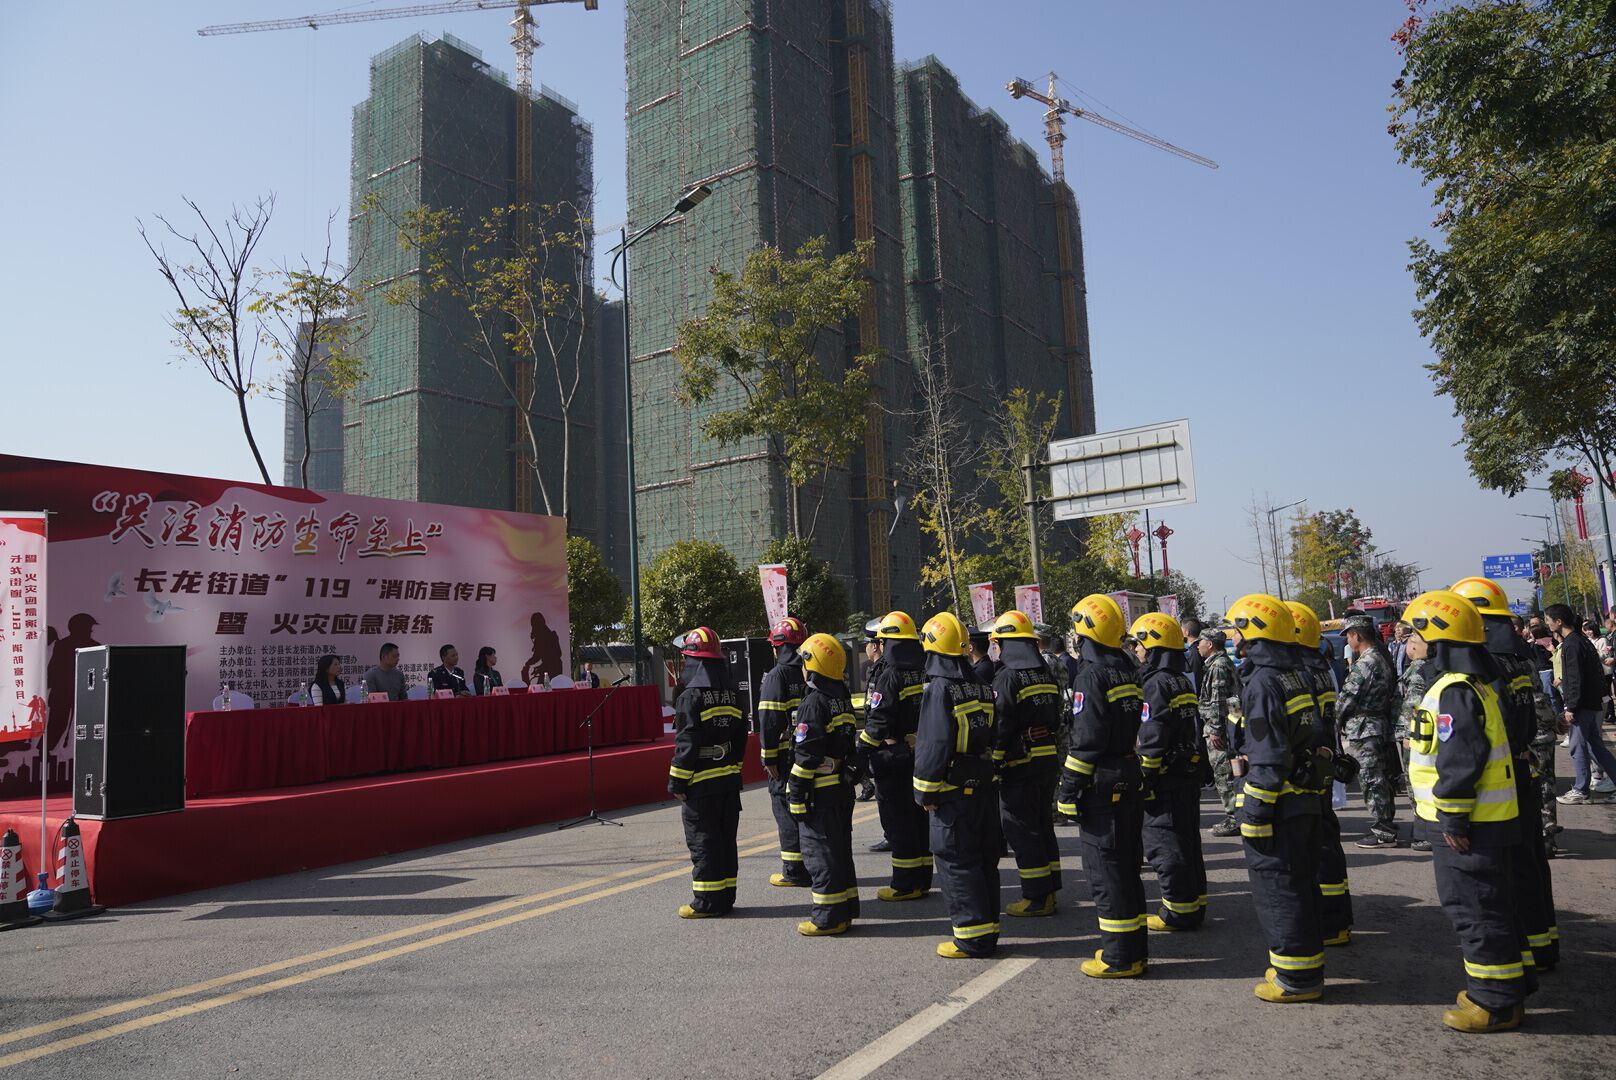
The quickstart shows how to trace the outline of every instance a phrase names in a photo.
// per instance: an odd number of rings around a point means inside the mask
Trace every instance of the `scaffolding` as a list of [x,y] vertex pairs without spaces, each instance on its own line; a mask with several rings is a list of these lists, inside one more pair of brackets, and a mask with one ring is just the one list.
[[1068,189],[1049,180],[1032,149],[1014,138],[999,115],[979,108],[963,93],[955,76],[933,56],[901,67],[899,96],[905,251],[911,342],[929,342],[949,366],[955,384],[982,407],[972,411],[984,419],[993,398],[1014,387],[1061,398],[1069,405],[1055,431],[1063,436],[1082,430],[1077,417],[1092,417],[1092,390],[1088,379],[1087,325],[1078,300],[1068,301],[1066,285],[1075,296],[1080,273],[1061,275],[1061,265],[1082,266],[1081,242]]
[[[547,89],[538,90],[520,110],[517,91],[468,44],[446,35],[414,35],[372,57],[370,96],[354,109],[350,261],[364,265],[364,278],[382,283],[361,304],[367,324],[367,379],[344,415],[345,488],[356,493],[504,509],[538,509],[531,485],[532,467],[512,402],[497,376],[466,344],[475,338],[475,323],[465,309],[442,297],[426,296],[427,311],[386,303],[385,288],[418,277],[421,256],[398,245],[395,224],[416,207],[453,210],[469,225],[518,200],[518,154],[524,147],[530,159],[533,204],[573,204],[591,214],[592,132],[565,98]],[[574,490],[597,488],[595,378],[585,378],[572,408],[572,475]],[[540,462],[554,462],[558,481],[561,438],[557,395],[539,378]],[[598,537],[598,499],[578,499],[572,532]],[[507,374],[532,387],[532,371],[506,354]],[[518,138],[518,115],[531,116],[525,138]],[[585,252],[582,280],[593,283]]]
[[855,321],[824,343],[823,363],[832,372],[862,351],[885,349],[877,377],[881,397],[866,416],[864,448],[851,463],[801,491],[796,512],[806,528],[813,518],[816,550],[841,572],[856,606],[875,608],[891,581],[912,588],[917,546],[911,531],[901,527],[888,550],[891,496],[885,467],[897,439],[888,405],[899,380],[892,348],[904,338],[901,243],[897,198],[890,11],[882,0],[630,0],[627,9],[629,228],[659,219],[680,192],[705,181],[715,193],[689,220],[676,220],[635,247],[631,309],[642,558],[648,560],[680,538],[697,537],[724,543],[743,563],[756,558],[769,539],[789,533],[794,506],[777,448],[762,439],[722,448],[701,436],[702,419],[739,403],[739,388],[696,408],[678,401],[679,373],[673,354],[679,324],[701,313],[711,297],[710,270],[740,271],[748,254],[767,244],[791,252],[812,237],[827,237],[833,250],[846,251],[861,236],[875,241],[868,303]]

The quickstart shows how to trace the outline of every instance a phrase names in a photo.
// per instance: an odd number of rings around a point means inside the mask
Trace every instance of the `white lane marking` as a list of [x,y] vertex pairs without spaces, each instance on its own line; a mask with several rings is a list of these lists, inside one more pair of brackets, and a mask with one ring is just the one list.
[[820,1074],[815,1080],[862,1080],[940,1027],[1033,965],[1036,958],[1006,958],[962,986],[945,1001],[931,1005]]

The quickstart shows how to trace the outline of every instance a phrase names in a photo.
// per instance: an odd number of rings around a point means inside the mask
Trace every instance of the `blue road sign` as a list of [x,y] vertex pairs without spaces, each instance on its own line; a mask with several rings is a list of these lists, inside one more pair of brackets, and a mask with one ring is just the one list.
[[1523,616],[1527,615],[1529,608],[1528,602],[1524,600],[1510,600],[1509,607],[1513,615]]
[[1486,556],[1482,562],[1482,576],[1493,579],[1521,578],[1530,579],[1536,575],[1533,556],[1529,553],[1517,554]]

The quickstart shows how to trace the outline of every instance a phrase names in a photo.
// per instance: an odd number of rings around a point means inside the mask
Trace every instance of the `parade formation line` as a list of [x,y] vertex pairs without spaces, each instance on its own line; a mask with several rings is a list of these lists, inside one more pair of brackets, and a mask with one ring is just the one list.
[[[337,956],[366,950],[390,942],[536,904],[544,905],[363,955],[124,1021],[0,1056],[0,1069],[13,1066],[303,984],[568,909],[658,883],[689,876],[689,861],[684,858],[665,860],[506,901],[338,946],[1,1034],[0,1045],[18,1042],[227,986]],[[776,850],[777,838],[774,830],[741,840],[743,857]],[[854,816],[855,824],[872,820],[878,815],[872,810]],[[543,902],[582,889],[596,890],[551,903]]]

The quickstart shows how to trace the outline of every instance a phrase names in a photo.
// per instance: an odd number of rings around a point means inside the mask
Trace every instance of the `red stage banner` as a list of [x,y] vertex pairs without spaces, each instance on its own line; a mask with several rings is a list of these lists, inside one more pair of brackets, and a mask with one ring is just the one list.
[[[384,640],[400,645],[405,678],[413,686],[437,663],[440,644],[458,645],[464,668],[483,644],[498,649],[506,682],[524,682],[569,672],[564,519],[0,455],[0,505],[37,507],[52,512],[49,547],[53,578],[46,619],[49,730],[53,783],[69,779],[75,650],[95,645],[184,644],[188,651],[187,709],[207,710],[225,683],[264,706],[281,704],[309,682],[321,653],[338,654],[350,688],[373,663]],[[15,741],[0,746],[0,797],[18,794],[38,747]]]

